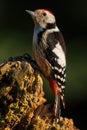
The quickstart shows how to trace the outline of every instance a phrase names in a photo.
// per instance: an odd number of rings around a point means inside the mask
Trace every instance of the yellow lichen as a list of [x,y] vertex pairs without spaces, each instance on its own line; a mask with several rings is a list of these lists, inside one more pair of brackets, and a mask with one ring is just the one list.
[[37,72],[37,67],[35,63],[30,57],[30,56],[26,54],[26,55],[14,58],[11,58],[12,61],[9,61],[5,63],[0,65],[0,130],[78,130],[74,125],[73,121],[74,120],[61,117],[60,120],[60,124],[57,124],[54,118],[53,119],[54,115],[51,110],[52,108],[52,106],[48,104],[44,105],[44,102],[46,102],[46,100],[44,97],[43,86],[43,82],[38,71]]

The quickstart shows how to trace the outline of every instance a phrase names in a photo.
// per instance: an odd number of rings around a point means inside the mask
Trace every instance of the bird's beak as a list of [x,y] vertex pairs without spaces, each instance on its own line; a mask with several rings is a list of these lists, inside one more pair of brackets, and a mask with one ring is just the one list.
[[33,19],[35,17],[35,13],[34,12],[29,10],[25,10],[26,12],[32,16]]

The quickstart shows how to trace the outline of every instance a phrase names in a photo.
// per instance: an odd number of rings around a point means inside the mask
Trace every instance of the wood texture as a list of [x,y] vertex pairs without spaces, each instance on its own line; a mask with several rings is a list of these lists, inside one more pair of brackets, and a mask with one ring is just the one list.
[[31,58],[28,54],[24,54],[23,56],[19,56],[14,58],[10,57],[9,60],[4,63],[0,64],[0,130],[78,130],[74,125],[73,121],[74,120],[61,117],[60,120],[60,124],[57,124],[54,119],[54,115],[52,111],[53,110],[52,105],[48,104],[44,104],[46,101],[45,97],[44,99],[43,83],[42,79],[40,76],[40,74],[37,66],[35,62]]

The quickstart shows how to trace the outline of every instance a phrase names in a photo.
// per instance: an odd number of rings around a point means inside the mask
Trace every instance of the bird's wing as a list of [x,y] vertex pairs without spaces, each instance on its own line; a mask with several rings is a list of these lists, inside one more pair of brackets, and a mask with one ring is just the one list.
[[[62,56],[60,60],[60,56],[63,55],[58,53],[63,53],[60,51],[64,51],[62,52],[65,53],[65,48],[64,44],[65,44],[61,34],[59,33],[61,32],[53,32],[55,33],[50,33],[47,38],[47,42],[48,48],[45,50],[46,58],[49,62],[50,63],[53,74],[53,78],[57,81],[60,86],[64,86],[65,85],[65,81],[66,73],[65,75],[66,71],[66,66],[62,64],[64,63],[61,63],[66,61],[61,61],[66,59],[61,59],[64,57]],[[62,46],[62,50],[59,50],[61,48],[58,48],[57,44],[60,44]]]
[[63,38],[61,34],[62,33],[56,32],[53,34],[54,33],[48,35],[47,42],[48,48],[45,50],[46,58],[49,62],[52,70],[53,79],[58,83],[58,85],[61,89],[61,98],[64,108],[65,108],[64,92],[65,87],[66,71],[66,65],[65,61],[66,63],[65,55],[65,51],[66,51],[65,47],[65,43]]

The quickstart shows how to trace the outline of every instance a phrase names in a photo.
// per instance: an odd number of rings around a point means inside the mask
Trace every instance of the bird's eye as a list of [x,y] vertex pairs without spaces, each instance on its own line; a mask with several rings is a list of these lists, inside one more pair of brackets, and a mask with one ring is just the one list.
[[46,16],[46,14],[47,13],[43,12],[43,16]]

